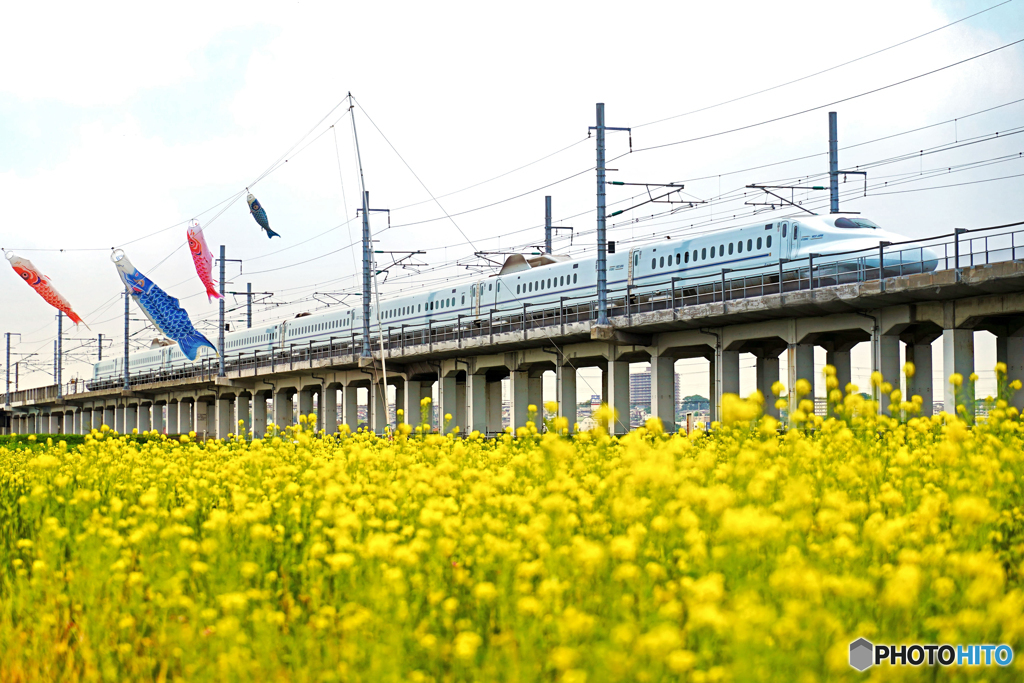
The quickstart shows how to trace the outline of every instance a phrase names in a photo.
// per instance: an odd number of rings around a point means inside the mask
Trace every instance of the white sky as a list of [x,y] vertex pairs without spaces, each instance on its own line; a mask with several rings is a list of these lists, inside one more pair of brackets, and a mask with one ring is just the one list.
[[[5,210],[0,246],[34,260],[93,328],[70,331],[64,347],[75,349],[100,332],[122,348],[121,284],[108,257],[110,247],[123,246],[135,265],[180,301],[211,339],[218,306],[207,303],[184,242],[186,221],[245,188],[352,91],[366,111],[356,110],[371,206],[392,209],[390,231],[383,215],[373,217],[381,249],[428,249],[423,273],[394,273],[385,293],[470,275],[455,263],[474,251],[368,121],[368,114],[438,198],[580,143],[528,168],[440,200],[451,215],[526,193],[517,199],[454,217],[477,249],[505,249],[543,241],[543,195],[552,194],[556,222],[584,233],[556,244],[556,252],[593,252],[594,173],[533,191],[592,166],[595,145],[585,140],[597,100],[605,102],[608,126],[632,126],[634,149],[696,137],[829,103],[935,69],[1024,37],[1024,4],[1018,0],[900,47],[834,71],[725,106],[647,126],[640,125],[771,87],[889,46],[996,4],[1000,0],[865,2],[854,3],[387,3],[208,3],[142,4],[18,3],[5,8],[5,38],[0,48],[0,201]],[[330,132],[342,106],[306,140],[308,147],[253,188],[282,239],[267,240],[240,199],[205,230],[209,245],[245,262],[231,288],[274,292],[279,308],[257,308],[257,321],[270,322],[318,306],[311,293],[354,290],[358,251],[343,248],[360,234],[354,216],[358,193],[348,117]],[[744,185],[827,172],[827,113],[825,109],[750,130],[624,157],[612,163],[612,179],[634,182],[687,181],[687,192],[705,199]],[[967,115],[1024,97],[1024,49],[1022,44],[895,88],[837,105],[840,147]],[[1024,177],[949,189],[863,198],[842,205],[910,237],[1011,222],[1024,216]],[[56,313],[5,266],[0,279],[0,331],[23,334],[13,351],[40,371],[21,373],[21,387],[49,384]],[[1024,101],[957,122],[841,152],[841,168],[1024,125]],[[877,169],[872,178],[984,160],[1024,151],[1024,136],[1012,136]],[[657,221],[622,222],[609,237],[634,241],[744,210],[736,202]],[[909,188],[1024,174],[1024,159],[904,185]],[[72,354],[63,377],[88,376],[94,343]],[[990,336],[979,335],[976,364],[984,380],[995,359]],[[706,373],[699,362],[680,364],[697,393],[707,393]],[[866,346],[854,353],[855,377],[865,384],[869,361]],[[734,171],[807,155],[815,158],[740,174]],[[609,157],[628,151],[626,136],[610,135]],[[609,203],[628,199],[628,188],[610,188]],[[744,370],[744,390],[753,389],[752,371]],[[941,371],[940,344],[935,345],[935,369]],[[180,224],[134,244],[125,242]],[[649,206],[627,217],[649,216]]]

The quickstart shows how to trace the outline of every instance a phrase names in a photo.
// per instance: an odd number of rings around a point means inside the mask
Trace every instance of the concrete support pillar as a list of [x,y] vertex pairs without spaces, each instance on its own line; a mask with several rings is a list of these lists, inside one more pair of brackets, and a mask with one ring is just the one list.
[[713,422],[720,420],[720,407],[718,401],[718,395],[719,387],[717,362],[713,351],[708,358],[709,362],[709,384],[708,388],[709,404],[709,420],[708,425]]
[[149,432],[152,428],[152,411],[160,408],[151,404],[144,404],[140,406],[138,421],[138,428],[140,433]]
[[408,379],[405,383],[403,394],[403,402],[402,407],[404,411],[403,419],[408,424],[414,428],[422,423],[420,402],[421,398],[421,381]]
[[[454,376],[443,376],[439,378],[438,390],[440,406],[440,413],[439,422],[442,433],[448,433],[457,425],[458,405],[457,378]],[[446,415],[451,415],[451,420],[446,419]]]
[[778,356],[756,355],[756,389],[761,392],[764,397],[764,413],[778,419],[780,411],[775,405],[777,398],[772,391],[772,386],[780,379],[780,362]]
[[165,425],[164,412],[165,405],[161,404],[154,404],[152,408],[151,429],[161,434],[166,433]]
[[215,404],[216,418],[216,437],[219,439],[227,439],[228,435],[236,432],[234,416],[232,408],[232,399],[228,397],[218,397]]
[[[902,371],[900,365],[900,341],[898,335],[881,335],[879,339],[879,360],[878,369],[882,374],[884,382],[891,384],[894,389],[900,387]],[[880,392],[880,409],[883,414],[890,414],[890,392]]]
[[382,387],[380,382],[373,382],[370,387],[368,404],[369,412],[369,423],[373,432],[379,435],[384,434],[389,423],[388,416],[387,396],[385,392],[385,387]]
[[[996,340],[996,353],[997,361],[1006,364],[1007,372],[1005,380],[1007,385],[1016,380],[1024,381],[1024,336],[1019,335],[997,335]],[[1014,406],[1020,411],[1024,411],[1024,389],[1012,393],[1008,401],[1010,406]]]
[[487,418],[487,384],[486,375],[479,375],[467,374],[467,401],[468,405],[466,430],[466,434],[477,431],[485,435],[488,431]]
[[556,369],[556,394],[558,405],[559,416],[566,418],[568,425],[568,433],[572,434],[577,420],[577,385],[576,368],[567,364],[559,364]]
[[47,432],[51,434],[58,434],[61,432],[60,423],[60,414],[58,413],[51,412],[49,417],[48,428]]
[[468,419],[467,410],[468,405],[467,396],[468,390],[466,382],[456,382],[456,407],[455,420],[460,429],[460,434],[465,435],[467,432]]
[[178,402],[178,411],[179,433],[184,434],[188,434],[194,431],[193,411],[194,401],[190,400],[183,400]]
[[299,411],[299,415],[304,415],[308,417],[314,410],[314,405],[313,397],[315,392],[311,389],[303,389],[298,392]]
[[125,421],[127,406],[125,405],[116,407],[114,418],[114,429],[120,434],[125,434]]
[[[967,417],[974,419],[974,388],[968,377],[974,372],[974,332],[970,329],[945,329],[943,333],[943,374],[945,385],[944,410],[953,414],[957,406],[964,405]],[[954,387],[950,384],[949,379],[954,373],[959,373],[963,379],[962,386],[954,392]],[[954,404],[954,394],[956,399]]]
[[238,434],[244,437],[248,437],[251,424],[250,410],[251,408],[251,396],[247,394],[239,394],[235,400],[234,421],[237,426],[236,430]]
[[205,438],[207,435],[213,436],[216,430],[215,417],[211,404],[202,399],[195,402],[195,424],[194,429],[198,435]]
[[127,404],[124,409],[124,433],[129,434],[138,428],[138,420],[139,404]]
[[[535,406],[538,416],[537,420],[542,423],[542,418],[544,414],[543,402],[543,379],[541,375],[529,377],[527,383],[527,398],[528,406],[531,405]],[[538,424],[538,428],[542,425]]]
[[514,434],[516,429],[525,425],[528,419],[529,391],[529,379],[528,372],[522,371],[511,371],[510,376],[511,410],[510,423]]
[[343,418],[344,422],[353,433],[358,427],[358,388],[352,384],[344,386],[342,395],[343,399]]
[[[422,381],[420,387],[420,399],[417,403],[418,407],[421,401],[426,398],[431,398],[430,408],[427,412],[427,424],[431,430],[439,428],[437,412],[438,407],[433,400],[433,393],[434,381]],[[417,413],[421,415],[421,408],[417,408]]]
[[618,416],[611,428],[611,433],[619,435],[629,432],[630,422],[629,366],[629,362],[608,360],[608,373],[609,405]]
[[321,412],[323,416],[322,422],[324,431],[326,435],[332,435],[336,433],[338,424],[337,403],[337,387],[329,384],[325,389],[322,396],[323,399]]
[[167,405],[167,423],[166,434],[180,434],[179,423],[179,402],[169,402]]
[[832,350],[830,349],[826,351],[826,364],[835,367],[836,371],[836,378],[838,382],[838,388],[845,396],[846,392],[846,386],[852,382],[852,373],[851,352],[848,350]]
[[906,397],[908,401],[914,396],[920,396],[922,400],[920,416],[931,417],[934,411],[933,378],[933,355],[931,342],[907,344],[906,355],[907,361],[913,363],[915,368],[914,376],[908,379]]
[[790,344],[787,349],[788,370],[787,387],[789,398],[789,408],[790,414],[798,408],[797,394],[795,390],[796,382],[800,379],[804,379],[811,383],[811,394],[800,398],[814,400],[814,382],[815,378],[814,367],[814,347],[810,344]]
[[274,418],[274,422],[281,430],[293,424],[294,418],[293,400],[290,393],[286,388],[275,392],[273,398]]
[[487,433],[492,434],[498,434],[503,432],[503,406],[502,385],[502,381],[486,382],[487,424]]
[[660,419],[666,432],[672,433],[676,432],[675,407],[676,403],[675,390],[675,358],[657,356],[651,358],[651,414]]
[[253,396],[252,411],[252,439],[262,439],[266,432],[267,428],[268,415],[267,406],[267,396],[263,393],[255,393]]
[[106,405],[103,410],[103,420],[102,424],[106,426],[110,429],[115,429],[117,425],[116,415],[117,411],[116,406]]
[[94,429],[99,430],[103,424],[104,408],[102,407],[95,407],[91,410],[91,414],[90,418],[91,422],[91,428]]

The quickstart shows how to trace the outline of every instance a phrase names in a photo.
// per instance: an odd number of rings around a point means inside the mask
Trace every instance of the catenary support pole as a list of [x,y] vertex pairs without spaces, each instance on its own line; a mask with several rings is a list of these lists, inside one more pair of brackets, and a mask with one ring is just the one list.
[[838,170],[838,152],[837,129],[837,112],[829,112],[829,163],[830,185],[830,213],[839,213]]
[[219,308],[218,362],[218,377],[225,377],[225,286],[226,264],[226,245],[220,245],[219,284],[220,293]]
[[552,200],[551,196],[545,196],[545,253],[550,254],[552,253]]
[[246,292],[247,300],[246,315],[247,329],[250,329],[252,325],[252,282],[247,283],[247,288]]
[[597,257],[598,325],[608,325],[609,321],[607,313],[607,286],[606,202],[605,138],[604,109],[604,103],[596,103],[596,132],[597,157],[596,161],[597,179]]
[[102,362],[103,338],[103,334],[99,332],[98,337],[98,349],[97,362]]
[[351,119],[357,162],[359,167],[360,183],[363,206],[362,227],[362,304],[363,321],[362,328],[363,336],[361,350],[361,357],[370,358],[372,354],[370,344],[370,310],[372,293],[371,288],[371,243],[369,219],[369,200],[362,167],[354,114],[353,110],[354,106],[351,93],[349,93]]
[[58,310],[57,323],[57,338],[56,343],[57,347],[56,360],[56,373],[57,397],[62,398],[62,355],[63,327],[63,312]]

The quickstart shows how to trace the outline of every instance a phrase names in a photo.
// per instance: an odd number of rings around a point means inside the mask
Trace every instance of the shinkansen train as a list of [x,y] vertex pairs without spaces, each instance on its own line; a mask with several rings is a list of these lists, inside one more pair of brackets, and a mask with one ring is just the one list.
[[[742,272],[743,277],[778,277],[780,260],[804,262],[804,272],[792,271],[785,277],[806,277],[808,256],[813,253],[815,274],[879,269],[879,242],[903,242],[908,238],[885,230],[867,218],[840,216],[809,216],[758,224],[686,238],[657,242],[608,255],[607,274],[609,291],[628,287],[637,298],[664,288],[673,277],[684,293],[721,281],[723,268]],[[382,326],[412,328],[434,322],[487,318],[491,313],[522,311],[524,303],[537,311],[538,304],[557,304],[566,296],[577,302],[596,296],[596,259],[575,259],[547,254],[530,258],[522,255],[510,255],[498,274],[473,282],[427,291],[416,291],[382,301],[379,317]],[[225,354],[229,360],[245,354],[282,351],[294,346],[326,343],[360,334],[363,322],[361,306],[298,316],[272,325],[225,333]],[[216,356],[208,347],[201,348],[195,361],[189,361],[176,345],[151,348],[129,356],[129,373],[133,376],[159,376],[162,372],[210,362]],[[884,255],[884,271],[909,274],[934,270],[940,257],[931,249],[922,247]],[[111,385],[121,377],[122,358],[95,363],[90,389]],[[375,327],[378,313],[371,307],[371,321]]]

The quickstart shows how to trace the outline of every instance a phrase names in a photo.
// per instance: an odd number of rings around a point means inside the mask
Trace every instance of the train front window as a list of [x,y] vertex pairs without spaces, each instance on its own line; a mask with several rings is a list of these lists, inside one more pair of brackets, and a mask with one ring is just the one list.
[[788,224],[784,223],[782,225],[782,237],[786,239],[788,232]]
[[835,227],[849,229],[867,228],[874,229],[882,229],[872,221],[864,218],[858,218],[838,217],[834,223]]

